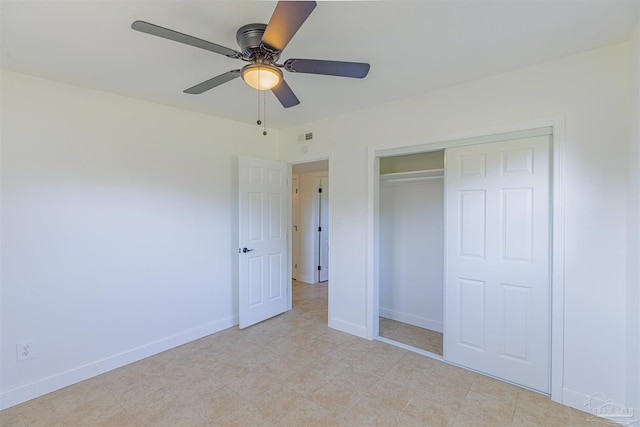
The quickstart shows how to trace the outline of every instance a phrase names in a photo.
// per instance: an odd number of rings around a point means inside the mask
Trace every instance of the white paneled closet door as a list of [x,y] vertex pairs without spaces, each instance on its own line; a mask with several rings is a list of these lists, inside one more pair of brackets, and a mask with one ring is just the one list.
[[445,360],[546,393],[550,386],[550,185],[550,135],[450,148],[446,150],[445,182],[446,194],[446,219]]

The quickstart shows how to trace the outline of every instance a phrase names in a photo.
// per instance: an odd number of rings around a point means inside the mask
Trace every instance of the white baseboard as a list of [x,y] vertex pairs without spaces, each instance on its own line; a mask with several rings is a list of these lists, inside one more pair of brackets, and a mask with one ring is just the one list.
[[190,330],[117,354],[59,373],[50,376],[0,393],[0,410],[5,409],[60,389],[115,369],[212,334],[223,330],[238,324],[238,316],[231,317]]
[[380,307],[379,310],[379,315],[383,317],[423,328],[442,333],[443,331],[443,322],[414,315],[386,308]]
[[[599,410],[597,409],[606,403],[599,400],[603,398],[608,399],[609,397],[599,393],[593,393],[599,395],[593,398],[597,401],[590,405],[589,402],[590,396],[564,387],[563,392],[563,400],[562,404],[566,405],[578,410],[604,418],[624,426],[640,426],[640,414],[634,411],[631,407],[625,407],[624,402],[614,402],[610,400],[606,408]],[[614,407],[621,411],[626,411],[628,408],[629,414],[620,413],[612,414]]]
[[367,339],[367,331],[366,326],[359,325],[349,322],[334,318],[329,318],[328,326],[334,329],[353,335],[363,338]]
[[297,276],[298,276],[296,280],[310,284],[315,284],[316,282],[316,280],[314,276],[313,275],[309,276],[309,275],[298,274]]
[[569,389],[563,388],[562,398],[562,402],[558,402],[568,406],[583,411],[587,411],[587,409],[584,405],[585,400],[587,398],[585,394],[579,393]]

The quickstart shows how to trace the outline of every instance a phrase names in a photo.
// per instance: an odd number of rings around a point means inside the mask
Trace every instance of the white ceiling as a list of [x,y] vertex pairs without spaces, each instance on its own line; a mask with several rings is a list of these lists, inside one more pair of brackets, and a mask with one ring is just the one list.
[[[584,51],[627,40],[639,18],[640,0],[550,1],[505,0],[495,1],[431,1],[321,2],[282,54],[281,61],[291,57],[369,62],[372,70],[364,80],[284,72],[285,78],[301,101],[300,105],[284,110],[271,93],[267,93],[267,126],[279,129],[329,117]],[[258,94],[239,78],[201,95],[185,95],[182,90],[229,70],[239,68],[245,63],[207,51],[134,31],[129,27],[134,20],[143,20],[236,49],[235,32],[242,25],[254,22],[267,23],[275,6],[273,1],[121,1],[113,0],[57,1],[1,0],[0,5],[1,67],[6,69],[253,124],[257,118]]]

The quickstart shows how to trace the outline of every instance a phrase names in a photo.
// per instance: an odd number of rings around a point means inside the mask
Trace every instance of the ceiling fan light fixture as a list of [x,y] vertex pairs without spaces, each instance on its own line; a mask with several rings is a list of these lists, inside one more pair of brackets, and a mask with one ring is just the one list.
[[250,64],[242,68],[242,78],[247,84],[255,89],[263,91],[272,89],[278,85],[283,80],[283,73],[278,67],[268,64]]

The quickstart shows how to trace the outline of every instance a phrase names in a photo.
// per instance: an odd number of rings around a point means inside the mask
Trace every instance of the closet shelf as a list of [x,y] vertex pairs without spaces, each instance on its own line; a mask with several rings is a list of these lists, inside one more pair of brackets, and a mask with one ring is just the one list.
[[392,173],[380,174],[380,180],[387,183],[396,182],[401,182],[421,180],[436,179],[442,179],[444,176],[444,169],[431,169],[429,170],[425,170],[405,172],[398,172]]

